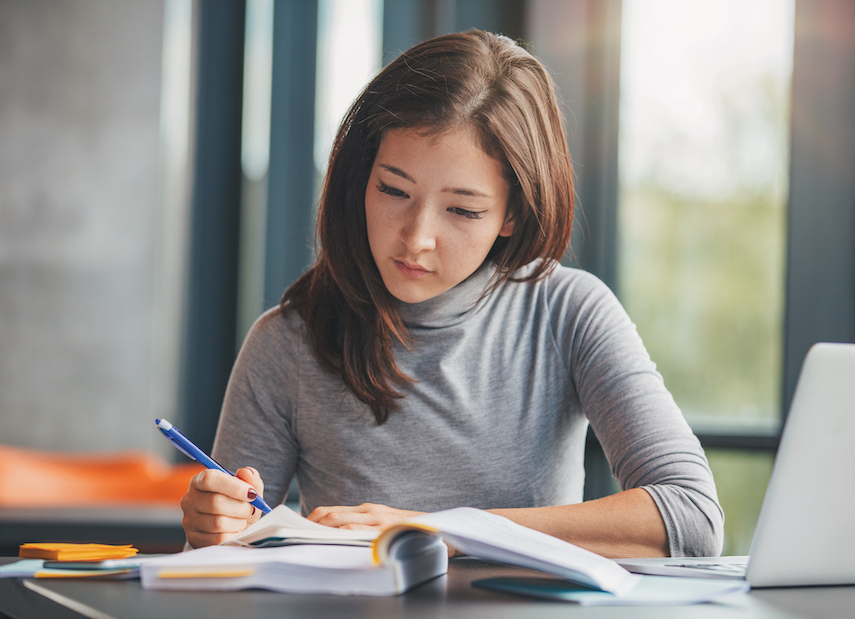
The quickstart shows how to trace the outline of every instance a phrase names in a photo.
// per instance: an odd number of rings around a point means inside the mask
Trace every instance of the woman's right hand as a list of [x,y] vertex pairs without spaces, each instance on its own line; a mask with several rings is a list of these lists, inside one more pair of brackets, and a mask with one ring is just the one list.
[[258,472],[252,466],[238,469],[234,477],[217,470],[206,469],[192,478],[187,493],[182,497],[180,504],[184,514],[182,522],[187,541],[191,547],[196,548],[219,544],[233,538],[259,519],[264,514],[250,503],[255,497],[263,495],[263,482]]

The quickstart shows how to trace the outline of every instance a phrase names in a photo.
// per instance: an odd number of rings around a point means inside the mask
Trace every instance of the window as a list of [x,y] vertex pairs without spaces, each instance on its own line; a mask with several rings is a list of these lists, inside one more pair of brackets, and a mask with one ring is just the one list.
[[340,123],[348,109],[364,87],[381,68],[382,1],[378,0],[321,0],[319,4],[318,27],[318,58],[316,96],[314,158],[318,177],[325,176],[330,150]]
[[[745,431],[775,432],[781,424],[786,218],[789,152],[789,101],[793,51],[793,3],[776,0],[724,1],[626,0],[623,9],[620,116],[617,291],[684,414],[697,432]],[[771,454],[716,450],[708,452],[728,518],[725,553],[746,554],[771,466]],[[757,480],[753,487],[733,482],[746,479]]]

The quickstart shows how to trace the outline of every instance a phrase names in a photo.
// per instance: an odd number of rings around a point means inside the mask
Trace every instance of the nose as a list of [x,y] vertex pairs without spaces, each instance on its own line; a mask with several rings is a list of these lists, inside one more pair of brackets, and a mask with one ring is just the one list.
[[413,255],[423,252],[435,249],[436,245],[436,222],[434,222],[429,209],[423,206],[419,206],[410,213],[408,219],[403,227],[401,232],[402,240],[409,253]]

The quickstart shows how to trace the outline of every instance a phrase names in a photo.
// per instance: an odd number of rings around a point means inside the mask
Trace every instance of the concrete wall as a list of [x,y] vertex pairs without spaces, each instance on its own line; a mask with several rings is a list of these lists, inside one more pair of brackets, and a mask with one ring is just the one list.
[[155,415],[168,415],[174,399],[171,385],[157,369],[164,356],[177,349],[177,341],[164,342],[162,324],[174,323],[176,316],[163,316],[158,300],[162,275],[162,196],[160,138],[161,73],[164,14],[164,2],[77,0],[49,1],[0,0],[0,443],[49,449],[88,450],[150,449],[170,453],[152,425]]

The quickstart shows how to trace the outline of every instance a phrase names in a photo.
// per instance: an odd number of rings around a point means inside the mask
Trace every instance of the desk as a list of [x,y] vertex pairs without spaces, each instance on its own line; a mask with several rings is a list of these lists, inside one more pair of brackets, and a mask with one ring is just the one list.
[[401,596],[383,598],[375,597],[280,594],[266,591],[210,592],[148,591],[141,589],[139,581],[92,581],[0,579],[0,612],[16,619],[56,618],[61,619],[87,617],[101,619],[193,618],[216,619],[287,617],[398,618],[414,619],[448,617],[467,619],[543,619],[575,617],[630,617],[634,619],[803,618],[831,618],[850,617],[855,606],[855,587],[843,587],[760,590],[719,603],[677,607],[614,607],[584,608],[565,603],[543,601],[475,589],[470,586],[472,580],[494,576],[531,574],[530,571],[456,557],[451,562],[448,575],[420,586]]
[[17,556],[19,544],[30,542],[95,542],[114,544],[132,544],[145,553],[177,552],[183,549],[185,538],[181,525],[182,513],[179,508],[138,506],[134,507],[39,508],[0,508],[0,555]]

